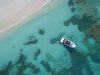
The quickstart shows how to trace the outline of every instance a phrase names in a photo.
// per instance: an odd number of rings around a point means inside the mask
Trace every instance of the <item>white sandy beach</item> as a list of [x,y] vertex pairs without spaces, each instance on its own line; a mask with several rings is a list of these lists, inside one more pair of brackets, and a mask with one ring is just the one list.
[[15,27],[20,25],[20,23],[21,23],[31,16],[35,17],[39,15],[40,11],[42,13],[44,13],[45,10],[46,12],[46,10],[54,8],[55,5],[58,4],[64,0],[58,0],[60,1],[56,0],[4,0],[6,1],[1,0],[0,11],[0,33],[7,32],[9,30],[10,30]]

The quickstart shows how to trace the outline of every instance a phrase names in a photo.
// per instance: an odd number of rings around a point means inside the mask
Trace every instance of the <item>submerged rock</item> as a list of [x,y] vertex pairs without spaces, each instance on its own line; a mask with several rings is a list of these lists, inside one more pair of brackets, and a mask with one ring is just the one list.
[[26,58],[27,58],[22,52],[22,50],[21,50],[19,58],[16,63],[17,64],[25,65]]
[[[79,15],[75,15],[70,18],[71,19],[64,21],[67,22],[69,23],[67,24],[72,23],[74,25],[78,25],[78,27],[79,31],[83,31],[84,32],[91,28],[93,25],[94,27],[94,24],[98,21],[96,19],[92,19],[92,16],[88,16],[86,13],[84,14],[80,17]],[[66,23],[65,22],[65,24],[66,24]]]
[[53,62],[55,62],[56,61],[52,54],[48,53],[46,53],[46,60]]
[[40,68],[39,68],[35,66],[32,68],[32,73],[34,74],[38,74],[40,72]]
[[[25,75],[24,71],[28,68],[32,70],[32,74],[36,74],[39,73],[40,69],[31,63],[26,63],[26,55],[25,55],[21,52],[24,50],[21,49],[20,55],[18,60],[15,65],[16,65],[16,67],[18,70],[16,74],[17,75]],[[35,53],[38,55],[40,53]]]
[[75,15],[71,17],[69,21],[74,25],[78,24],[79,22],[79,16],[77,15]]
[[75,5],[73,0],[69,0],[68,2],[68,6],[74,6]]
[[35,38],[35,36],[31,36],[33,35],[29,36],[29,40],[31,40]]
[[58,38],[52,38],[50,41],[51,44],[55,44],[57,42]]
[[40,68],[36,67],[35,66],[33,70],[32,68],[32,74],[38,74],[40,72]]
[[34,60],[37,60],[38,57],[41,53],[41,49],[37,49],[34,55]]
[[28,41],[23,44],[26,45],[36,44],[38,41],[35,37],[36,36],[29,36]]
[[41,36],[42,35],[45,33],[45,30],[41,29],[39,29],[38,32]]
[[[40,72],[40,68],[36,67],[37,66],[31,63],[30,62],[26,63],[26,55],[22,53],[23,49],[21,49],[20,55],[18,60],[15,65],[18,71],[17,71],[16,75],[26,75],[24,72],[25,70],[30,69],[32,74],[38,74]],[[41,53],[39,49],[38,52],[36,52],[37,57],[40,53]]]
[[73,14],[76,10],[76,8],[74,7],[73,8],[72,6],[71,11]]
[[36,39],[34,39],[34,40],[26,42],[25,44],[24,42],[24,45],[28,45],[35,44],[39,41]]
[[27,68],[25,67],[20,67],[19,69],[18,67],[18,73],[17,71],[16,75],[25,75],[23,71]]
[[38,74],[40,72],[40,68],[36,67],[37,66],[31,63],[29,63],[26,65],[28,69],[29,67],[32,71],[32,74]]
[[70,22],[69,20],[65,20],[64,22],[64,26],[69,26]]
[[68,26],[71,22],[74,26],[75,25],[79,23],[79,16],[77,15],[72,16],[69,20],[65,20],[64,22],[64,26]]
[[12,62],[10,61],[7,66],[7,67],[2,70],[0,70],[0,75],[11,75],[9,73],[13,66]]
[[39,56],[41,53],[41,49],[37,49],[37,51],[35,53],[36,56]]
[[25,75],[23,71],[27,68],[26,63],[25,64],[26,58],[27,58],[25,54],[22,53],[23,49],[20,50],[20,55],[18,61],[17,59],[15,66],[16,64],[16,67],[18,70],[16,74],[17,75]]
[[95,25],[95,26],[91,28],[91,29],[87,31],[87,35],[88,37],[92,37],[97,41],[95,42],[99,42],[100,44],[100,31],[99,33],[100,29],[100,25]]
[[43,60],[42,59],[41,64],[46,70],[48,72],[52,73],[52,69],[50,65],[47,61]]
[[40,71],[40,69],[34,65],[32,64],[26,64],[26,65],[19,67],[18,68],[18,73],[17,71],[16,75],[25,75],[24,71],[28,68],[32,70],[32,74],[38,74]]

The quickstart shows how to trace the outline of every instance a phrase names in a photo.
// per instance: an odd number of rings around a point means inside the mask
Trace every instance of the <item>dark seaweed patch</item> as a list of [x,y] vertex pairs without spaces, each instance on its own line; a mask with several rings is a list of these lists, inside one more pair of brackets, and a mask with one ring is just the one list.
[[58,40],[58,38],[52,38],[50,41],[51,44],[55,44]]
[[73,0],[69,0],[68,2],[68,6],[74,6],[75,5]]
[[43,60],[42,59],[41,64],[46,70],[46,71],[51,73],[52,71],[52,69],[50,65],[47,61]]
[[39,56],[41,53],[41,49],[37,49],[37,51],[35,53],[36,56]]
[[74,25],[79,24],[80,20],[79,16],[77,15],[72,16],[69,20],[71,24],[72,23]]
[[20,54],[18,61],[15,63],[18,64],[25,65],[25,61],[27,57],[22,53],[22,48]]
[[41,49],[37,49],[35,52],[34,56],[34,60],[37,60],[38,57],[41,53]]
[[2,70],[0,70],[0,75],[10,75],[9,72],[12,68],[13,66],[12,62],[10,61],[7,66],[7,67]]
[[29,41],[23,44],[26,45],[28,45],[35,44],[39,41],[36,39],[35,40]]
[[39,29],[38,32],[41,36],[42,35],[45,33],[45,30],[41,29]]
[[35,37],[36,36],[29,36],[28,41],[23,44],[26,45],[36,44],[38,41]]
[[70,22],[69,20],[65,20],[64,22],[64,26],[69,26]]
[[73,14],[76,10],[76,8],[74,7],[73,8],[72,6],[71,11]]
[[38,74],[40,72],[40,68],[36,67],[37,66],[31,63],[29,63],[26,65],[27,67],[32,69],[32,74]]
[[24,75],[23,71],[27,68],[25,62],[27,58],[25,54],[22,53],[23,49],[21,49],[19,58],[17,62],[16,63],[17,69],[18,67],[18,71],[16,75]]
[[29,36],[28,39],[29,40],[25,42],[24,45],[29,45],[36,44],[38,42],[38,38],[37,40],[35,36]]
[[92,17],[93,16],[89,16],[85,13],[86,14],[83,14],[81,18],[77,15],[72,16],[69,20],[64,21],[64,26],[68,26],[70,22],[71,23],[74,25],[78,25],[78,29],[81,31],[85,31],[90,28],[95,24],[97,20],[93,20]]
[[18,73],[17,71],[16,75],[24,75],[26,74],[22,71],[24,71],[28,68],[30,68],[32,70],[32,74],[36,74],[39,73],[40,69],[33,64],[31,63],[25,63],[26,59],[26,57],[22,52],[21,50],[19,59],[16,63],[16,67],[18,68]]
[[16,75],[25,75],[23,71],[26,69],[26,66],[22,65],[24,66],[18,67],[18,73],[17,71]]
[[29,40],[31,40],[35,38],[35,36],[31,36],[33,35],[29,36]]
[[80,23],[80,19],[78,15],[76,15],[72,16],[69,20],[65,20],[64,22],[64,26],[68,26],[71,22],[74,26],[75,25]]

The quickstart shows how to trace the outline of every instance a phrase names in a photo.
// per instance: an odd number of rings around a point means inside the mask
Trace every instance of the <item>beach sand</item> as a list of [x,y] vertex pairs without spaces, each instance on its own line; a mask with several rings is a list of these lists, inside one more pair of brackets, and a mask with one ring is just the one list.
[[56,6],[62,2],[64,0],[58,0],[60,1],[56,0],[12,0],[14,1],[10,0],[10,1],[12,1],[7,3],[6,1],[6,6],[4,5],[0,6],[0,17],[1,15],[0,20],[0,33],[9,32],[7,31],[11,30],[16,27],[19,26],[28,21],[31,19],[38,17],[40,15],[49,12],[47,11],[55,8],[55,6]]

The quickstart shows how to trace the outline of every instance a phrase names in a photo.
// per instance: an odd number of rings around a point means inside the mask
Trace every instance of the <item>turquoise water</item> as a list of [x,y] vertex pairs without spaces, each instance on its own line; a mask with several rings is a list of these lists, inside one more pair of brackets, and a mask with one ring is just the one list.
[[[78,25],[73,25],[71,22],[68,26],[64,25],[64,21],[67,19],[70,19],[75,13],[73,14],[68,6],[66,1],[65,1],[55,9],[51,11],[45,15],[39,18],[34,20],[34,19],[26,23],[26,24],[19,28],[11,34],[6,36],[7,37],[0,38],[0,66],[1,68],[0,75],[100,75],[100,51],[99,43],[95,43],[97,42],[92,38],[88,38],[88,40],[84,40],[85,36],[86,36],[84,32],[83,32],[78,29]],[[71,40],[76,43],[77,47],[75,49],[71,49],[63,46],[59,41],[62,36],[67,38]],[[99,56],[97,59],[96,53],[99,53],[98,56]]]

